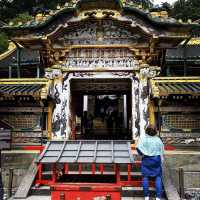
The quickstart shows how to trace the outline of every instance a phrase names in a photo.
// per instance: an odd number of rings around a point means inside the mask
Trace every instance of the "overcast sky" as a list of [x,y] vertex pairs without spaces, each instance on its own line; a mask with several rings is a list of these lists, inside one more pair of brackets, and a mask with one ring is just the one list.
[[172,4],[177,0],[155,0],[153,1],[155,5],[157,4],[161,4],[163,2],[167,2],[171,4]]

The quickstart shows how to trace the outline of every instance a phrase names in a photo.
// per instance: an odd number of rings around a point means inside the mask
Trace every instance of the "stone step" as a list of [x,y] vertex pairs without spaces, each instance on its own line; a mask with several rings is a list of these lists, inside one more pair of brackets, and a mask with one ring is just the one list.
[[[111,171],[109,171],[111,172],[107,171],[102,174],[107,175],[115,175],[115,172]],[[131,175],[134,176],[141,176],[141,172],[131,172]],[[93,173],[90,171],[82,171],[81,174],[86,175],[90,175]],[[52,175],[52,171],[45,171],[41,174],[46,175]],[[69,171],[68,174],[79,174],[79,172],[77,171]],[[120,172],[121,177],[122,176],[124,176],[128,175],[128,172]],[[98,171],[94,173],[97,175],[102,173]]]
[[[144,197],[143,188],[141,187],[122,187],[122,196],[125,197]],[[151,197],[155,197],[155,188],[151,187],[149,189],[150,195]],[[164,196],[165,198],[165,194],[164,192]]]
[[[143,188],[141,187],[122,187],[122,191],[121,194],[123,198],[130,198],[137,197],[137,198],[145,196],[143,194]],[[30,193],[31,196],[47,196],[51,194],[51,191],[49,186],[42,186],[38,187],[32,187]],[[152,187],[149,188],[151,197],[154,197],[155,195],[155,189]]]
[[44,186],[36,187],[34,186],[31,188],[30,195],[35,196],[35,195],[38,196],[46,196],[51,195],[51,191],[49,186]]
[[21,183],[17,190],[17,192],[16,192],[14,197],[15,199],[19,199],[26,198],[28,196],[29,192],[34,180],[37,173],[37,165],[35,163],[35,159],[34,159],[28,170]]

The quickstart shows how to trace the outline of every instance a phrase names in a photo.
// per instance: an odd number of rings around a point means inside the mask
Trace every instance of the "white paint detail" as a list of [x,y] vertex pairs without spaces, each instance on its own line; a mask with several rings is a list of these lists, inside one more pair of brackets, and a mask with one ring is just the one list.
[[[73,79],[89,79],[87,80],[96,79],[106,79],[104,78],[113,79],[125,79],[129,78],[132,82],[132,138],[135,139],[138,135],[145,136],[145,128],[147,124],[147,120],[146,116],[148,107],[148,95],[143,99],[142,97],[145,87],[147,87],[147,77],[143,75],[141,71],[139,75],[140,79],[137,77],[133,77],[132,73],[123,74],[119,74],[110,72],[105,72],[83,73],[77,73],[63,74],[63,77],[68,76],[68,77],[63,84],[62,79],[54,79],[54,89],[53,91],[54,97],[56,93],[55,88],[56,86],[57,88],[61,102],[60,104],[56,104],[53,114],[53,121],[54,123],[59,115],[60,119],[62,122],[60,126],[60,130],[55,132],[53,138],[56,139],[60,139],[64,138],[66,139],[70,139],[72,131],[72,127],[71,126],[72,122],[71,105],[71,99],[70,80]],[[127,115],[126,94],[124,97],[124,122],[127,126]],[[139,122],[140,131],[138,134],[138,129],[136,126],[136,121],[139,117],[140,121]],[[63,117],[62,112],[66,113],[66,119],[61,118]],[[64,127],[64,131],[65,135],[62,135],[61,131]],[[85,106],[84,104],[84,111],[87,107],[84,99]],[[62,106],[66,106],[63,109]],[[65,123],[66,120],[66,124]]]
[[[63,90],[62,96],[65,98],[62,100],[66,100],[66,108],[65,106],[64,111],[66,114],[66,132],[65,130],[66,135],[65,137],[66,139],[70,139],[71,133],[72,135],[71,118],[72,120],[71,111],[71,92],[70,83],[71,75],[70,73],[68,78],[64,83],[64,88],[66,88],[66,90]],[[64,75],[67,76],[67,75],[68,74]]]
[[136,121],[139,116],[138,115],[138,111],[137,107],[138,101],[138,95],[134,95],[136,94],[136,90],[137,90],[139,86],[138,87],[138,82],[137,80],[132,78],[132,139],[135,139],[139,133],[138,132],[138,128],[136,126]]
[[84,95],[83,100],[83,111],[88,111],[88,96],[86,95]]
[[140,120],[140,137],[144,137],[145,135],[145,131],[148,121],[147,117],[148,107],[148,102],[149,100],[148,95],[144,94],[148,91],[144,91],[144,89],[146,89],[148,85],[147,86],[148,79],[147,79],[149,71],[149,69],[148,68],[144,68],[140,70],[140,74],[139,91],[139,104]]
[[[62,83],[60,79],[54,79],[54,83],[53,92],[54,99],[57,97],[54,97],[58,94],[60,99],[62,92]],[[62,104],[61,103],[57,104],[57,102],[53,112],[53,120],[52,120],[55,124],[56,120],[58,124],[61,119],[61,108]],[[57,136],[61,135],[61,130],[59,126],[59,130],[55,131],[53,134],[53,138],[57,138]]]

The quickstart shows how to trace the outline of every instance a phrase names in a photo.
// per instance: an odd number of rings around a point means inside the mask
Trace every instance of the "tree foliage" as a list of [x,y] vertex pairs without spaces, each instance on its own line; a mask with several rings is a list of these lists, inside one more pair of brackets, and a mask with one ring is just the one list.
[[33,17],[32,16],[27,13],[29,12],[25,12],[25,13],[18,14],[14,19],[12,19],[13,24],[15,25],[19,24],[20,21],[23,25],[26,21],[27,22],[33,19]]
[[181,19],[185,21],[188,21],[186,20],[191,19],[193,21],[199,19],[200,19],[200,0],[177,0],[179,1],[175,2],[171,12],[172,16],[177,19]]
[[153,3],[152,0],[131,0],[129,1],[135,3],[133,4],[138,4],[142,5],[143,8],[152,8],[153,7]]
[[61,5],[65,3],[67,1],[65,0],[55,0],[51,1],[47,0],[0,0],[0,19],[7,22],[11,19],[12,19],[18,16],[19,14],[24,13],[29,13],[27,14],[32,15],[36,14],[34,12],[38,10],[36,9],[55,9],[57,5]]

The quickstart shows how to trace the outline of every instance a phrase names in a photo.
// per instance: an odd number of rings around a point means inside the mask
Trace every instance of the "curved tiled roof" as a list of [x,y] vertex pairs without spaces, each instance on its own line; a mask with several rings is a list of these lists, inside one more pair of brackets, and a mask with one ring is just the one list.
[[172,20],[172,18],[164,19],[160,20],[162,19],[158,17],[152,17],[150,13],[151,12],[146,12],[143,10],[135,7],[131,7],[127,6],[122,8],[125,13],[131,13],[129,14],[133,13],[136,14],[141,17],[142,17],[146,20],[148,21],[153,25],[161,27],[179,27],[190,26],[199,27],[200,29],[200,25],[195,23],[193,24],[185,23],[181,23],[177,21]]
[[200,94],[200,77],[158,77],[151,80],[151,89],[153,97],[157,97],[173,95],[188,95],[199,96]]
[[[1,98],[4,97],[23,96],[32,96],[44,98],[48,98],[46,96],[48,92],[48,86],[49,88],[48,80],[44,78],[31,78],[33,79],[27,78],[21,79],[0,79],[0,94]],[[44,93],[45,91],[45,95],[44,97]]]
[[[200,27],[200,25],[199,24],[195,24],[181,23],[173,20],[169,18],[170,19],[162,19],[162,20],[158,17],[152,17],[149,11],[146,11],[142,9],[135,7],[132,6],[134,5],[124,4],[123,4],[121,0],[112,0],[119,4],[119,5],[122,11],[122,13],[126,14],[127,13],[138,15],[140,17],[141,17],[149,22],[153,25],[161,27]],[[33,30],[42,28],[48,25],[53,21],[59,17],[63,15],[69,14],[73,16],[80,7],[83,2],[90,1],[88,0],[80,0],[82,1],[78,2],[75,6],[65,7],[55,12],[52,16],[48,16],[44,21],[36,23],[37,22],[30,22],[26,24],[17,26],[3,26],[2,29],[7,30]],[[93,0],[93,2],[95,1],[97,0]]]
[[[187,42],[187,46],[196,46],[196,45],[200,46],[200,37],[195,38],[197,37],[193,38],[192,38]],[[185,43],[185,39],[184,41],[180,44],[184,44]]]
[[[39,51],[35,50],[33,50],[25,48],[21,48],[21,64],[27,63],[27,65],[34,64],[39,64],[40,62],[40,58]],[[16,48],[13,48],[12,51],[11,51],[4,56],[0,57],[0,69],[6,67],[13,65],[15,65],[17,62],[17,53]]]
[[7,30],[11,30],[18,29],[16,30],[22,29],[22,30],[24,29],[33,30],[42,28],[48,25],[53,21],[61,16],[65,14],[75,13],[76,9],[74,8],[67,8],[69,7],[62,9],[55,13],[54,14],[54,15],[47,17],[46,20],[40,23],[32,22],[30,24],[26,24],[18,26],[6,26],[2,27],[2,29]]

